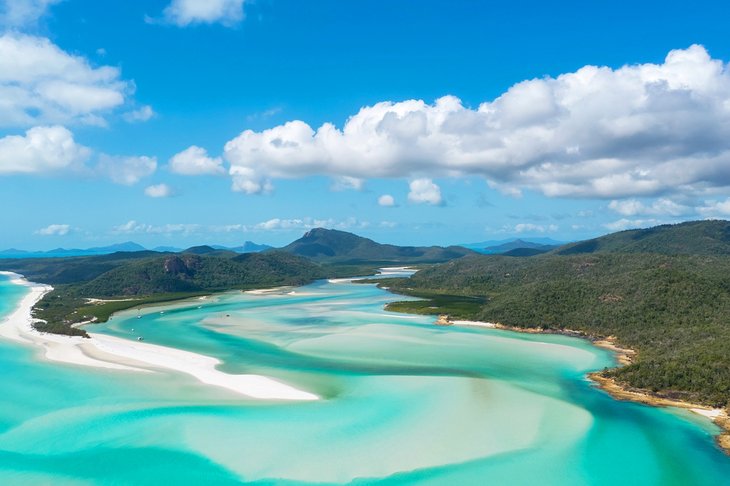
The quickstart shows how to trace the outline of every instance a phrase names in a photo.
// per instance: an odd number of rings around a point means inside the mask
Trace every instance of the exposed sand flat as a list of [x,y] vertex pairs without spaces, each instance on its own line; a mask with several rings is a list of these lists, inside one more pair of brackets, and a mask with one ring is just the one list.
[[91,334],[94,345],[98,350],[113,356],[125,358],[131,361],[139,361],[149,366],[177,371],[192,375],[200,381],[207,384],[225,388],[253,398],[266,399],[297,400],[318,400],[317,396],[261,375],[233,375],[220,372],[215,368],[221,361],[211,357],[167,347],[132,341],[111,336],[96,334]]
[[455,321],[450,321],[452,325],[462,326],[479,327],[492,329],[497,327],[496,323],[476,321],[462,320],[453,320]]
[[282,286],[281,287],[277,287],[266,289],[258,289],[245,291],[244,293],[251,295],[261,295],[280,294],[284,295],[292,287]]
[[[726,431],[717,437],[717,442],[726,453],[730,454],[730,414],[727,410],[720,408],[714,408],[682,401],[669,399],[654,395],[645,390],[633,390],[623,386],[611,378],[605,377],[599,372],[588,373],[588,378],[616,399],[633,401],[657,407],[674,407],[686,409],[710,420]],[[509,326],[498,323],[479,322],[477,321],[451,320],[449,316],[445,314],[440,316],[434,324],[443,326],[458,325],[492,328],[530,334],[559,334],[589,339],[590,338],[580,331],[565,329],[558,331],[548,330],[541,328],[525,328]],[[598,347],[610,350],[615,354],[619,366],[625,366],[632,363],[636,354],[635,350],[624,348],[618,345],[614,336],[609,336],[599,340],[591,339],[592,344]]]
[[694,408],[689,408],[693,412],[699,414],[713,420],[724,417],[724,411],[721,409],[716,409]]
[[13,283],[29,287],[29,291],[16,308],[0,325],[0,336],[9,340],[39,346],[43,349],[45,358],[54,361],[77,365],[119,370],[146,372],[163,369],[189,374],[205,384],[221,387],[252,398],[280,400],[318,400],[317,396],[264,376],[256,375],[233,375],[221,372],[215,368],[221,361],[211,357],[171,348],[98,334],[91,334],[89,339],[76,336],[64,336],[39,332],[32,327],[31,309],[52,287],[28,282],[20,275],[2,272],[11,277]]

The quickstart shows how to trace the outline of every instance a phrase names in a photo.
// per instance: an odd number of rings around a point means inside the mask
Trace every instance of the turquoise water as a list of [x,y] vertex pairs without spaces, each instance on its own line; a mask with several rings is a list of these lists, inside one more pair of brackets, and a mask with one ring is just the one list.
[[[612,400],[585,381],[585,372],[613,365],[613,356],[583,341],[561,336],[535,336],[483,329],[432,326],[433,318],[386,313],[381,309],[393,296],[370,285],[320,282],[297,289],[259,295],[236,292],[164,307],[122,313],[92,331],[186,349],[219,358],[226,373],[263,373],[324,397],[318,402],[287,403],[247,400],[225,390],[202,385],[186,375],[107,371],[43,362],[32,349],[0,341],[0,397],[0,484],[206,484],[236,484],[244,481],[265,484],[339,483],[388,484],[700,484],[715,485],[730,484],[730,460],[713,443],[714,426],[691,415]],[[10,311],[25,290],[0,278],[0,312]]]

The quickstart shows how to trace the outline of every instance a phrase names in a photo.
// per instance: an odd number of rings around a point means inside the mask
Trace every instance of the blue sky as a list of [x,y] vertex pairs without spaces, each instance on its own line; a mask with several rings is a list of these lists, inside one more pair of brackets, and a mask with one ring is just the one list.
[[720,2],[595,2],[355,1],[214,0],[106,1],[83,0],[0,0],[0,225],[0,248],[88,247],[132,239],[145,245],[238,244],[246,240],[283,245],[318,224],[351,231],[382,241],[405,244],[443,244],[533,236],[572,241],[620,229],[700,218],[723,218],[730,214],[730,49],[725,26],[730,7]]

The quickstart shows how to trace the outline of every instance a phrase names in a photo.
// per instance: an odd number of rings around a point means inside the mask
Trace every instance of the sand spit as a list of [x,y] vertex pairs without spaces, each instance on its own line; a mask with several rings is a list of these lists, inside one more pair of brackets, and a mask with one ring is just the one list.
[[94,333],[90,333],[90,338],[42,333],[33,328],[32,308],[52,287],[29,282],[19,275],[2,271],[2,274],[10,276],[13,283],[28,287],[29,291],[16,308],[0,325],[0,337],[17,342],[38,346],[44,350],[44,357],[49,360],[70,364],[117,370],[144,372],[167,370],[188,374],[205,384],[225,388],[250,398],[274,400],[318,400],[317,396],[273,379],[259,375],[234,375],[221,372],[216,369],[220,361],[211,357],[167,347]]

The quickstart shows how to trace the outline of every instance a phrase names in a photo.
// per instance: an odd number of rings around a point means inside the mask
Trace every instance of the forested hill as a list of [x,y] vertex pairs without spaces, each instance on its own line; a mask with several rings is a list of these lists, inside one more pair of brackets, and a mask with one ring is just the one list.
[[[102,256],[71,258],[8,260],[0,261],[0,269],[24,274],[29,280],[53,285],[55,289],[34,307],[34,316],[45,321],[36,325],[37,329],[56,333],[85,335],[85,331],[72,327],[74,323],[94,319],[104,321],[112,312],[146,303],[165,301],[224,290],[261,288],[288,285],[302,285],[321,278],[345,276],[373,272],[367,268],[323,266],[302,257],[283,252],[250,253],[244,254],[213,250],[209,251],[199,247],[188,253],[124,252]],[[106,303],[89,305],[91,299],[112,299]]]
[[227,257],[185,253],[129,262],[78,286],[77,291],[81,296],[100,297],[134,296],[181,292],[208,292],[234,289],[286,285],[301,285],[328,275],[324,268],[306,259],[282,252],[250,253]]
[[393,264],[434,263],[447,261],[476,253],[463,247],[453,246],[445,248],[436,246],[424,247],[398,246],[378,243],[370,239],[346,232],[321,228],[317,228],[309,231],[301,238],[282,248],[282,251],[309,258],[319,262],[356,264],[363,263]]
[[[320,228],[309,231],[301,238],[281,250],[269,250],[258,253],[239,254],[231,249],[204,245],[192,247],[179,253],[147,251],[120,252],[104,255],[62,258],[0,259],[0,269],[20,273],[32,281],[52,285],[56,289],[35,306],[33,315],[44,321],[36,324],[37,328],[50,332],[85,335],[84,331],[76,328],[72,324],[93,319],[104,321],[112,312],[148,303],[177,299],[218,291],[305,284],[321,278],[357,276],[374,273],[379,265],[436,262],[441,262],[475,253],[462,247],[402,247],[380,244],[353,234]],[[89,299],[106,299],[110,301],[90,306]]]
[[657,253],[673,255],[730,255],[730,222],[722,220],[710,220],[708,221],[694,221],[671,225],[664,225],[646,229],[628,230],[593,239],[565,245],[556,249],[554,253],[562,255],[593,253]]
[[[633,365],[607,372],[628,385],[671,397],[695,400],[718,406],[730,405],[730,258],[722,248],[725,222],[709,221],[614,234],[597,240],[601,251],[568,255],[561,253],[522,258],[483,255],[465,258],[422,270],[409,279],[387,281],[392,291],[424,297],[430,300],[393,304],[390,309],[426,313],[447,313],[454,317],[496,322],[513,326],[580,330],[595,336],[616,336],[621,344],[637,350],[639,355]],[[639,253],[640,243],[653,241],[658,252]],[[669,254],[680,247],[684,252],[695,251],[699,254]]]

